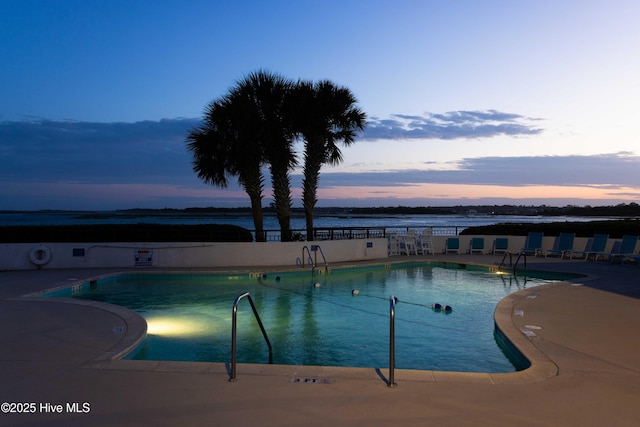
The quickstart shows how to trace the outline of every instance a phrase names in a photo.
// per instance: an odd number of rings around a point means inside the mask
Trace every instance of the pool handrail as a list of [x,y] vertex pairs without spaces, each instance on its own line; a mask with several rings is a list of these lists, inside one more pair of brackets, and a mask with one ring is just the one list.
[[315,264],[317,264],[317,252],[319,251],[321,254],[324,264],[326,273],[328,270],[328,264],[326,258],[322,249],[319,245],[315,244],[317,245],[311,245],[311,251],[315,253],[316,255],[316,259],[314,263]]
[[520,251],[513,266],[513,271],[515,276],[516,270],[516,269],[521,258],[523,257],[524,267],[526,270],[527,266],[527,251]]
[[513,265],[512,253],[510,251],[506,250],[500,263],[499,262],[499,267],[501,267],[505,266],[505,262],[508,255],[509,258],[509,267],[512,267]]
[[[314,244],[310,246],[310,248],[306,245],[302,247],[301,266],[304,267],[305,265],[305,250],[308,255],[308,262],[311,266],[314,272],[317,264],[317,252],[320,251],[324,264],[325,272],[328,272],[328,264],[325,256],[320,245]],[[311,252],[314,252],[315,257],[311,257]]]
[[514,276],[515,276],[517,267],[520,260],[522,257],[524,264],[524,268],[527,268],[527,255],[526,251],[520,251],[517,256],[515,263],[513,263],[513,254],[509,251],[505,251],[505,252],[501,261],[498,265],[498,267],[504,267],[508,255],[509,259],[509,267],[512,267]]
[[301,265],[304,269],[305,265],[305,251],[306,251],[308,255],[307,262],[313,267],[311,268],[315,268],[315,263],[312,257],[308,246],[306,244],[302,249],[301,261]]
[[390,342],[389,365],[389,378],[388,387],[392,388],[396,386],[395,379],[395,308],[397,300],[395,296],[391,295],[390,300]]
[[236,330],[237,308],[240,300],[246,297],[249,301],[256,319],[267,344],[269,352],[269,364],[273,364],[273,355],[272,346],[266,332],[251,296],[249,292],[245,292],[237,297],[234,302],[232,313],[232,340],[231,365],[230,382],[236,381],[236,367],[237,361],[236,342]]

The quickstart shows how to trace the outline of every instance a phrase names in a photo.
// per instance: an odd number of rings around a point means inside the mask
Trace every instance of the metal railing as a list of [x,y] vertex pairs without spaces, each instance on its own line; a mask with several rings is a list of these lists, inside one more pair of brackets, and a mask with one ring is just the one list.
[[395,308],[397,299],[393,294],[390,298],[390,337],[389,368],[389,372],[388,387],[392,388],[396,386],[395,379]]
[[[317,253],[320,252],[322,259],[324,263],[325,271],[326,273],[328,270],[328,264],[325,256],[322,249],[319,245],[311,245],[310,248],[306,245],[302,249],[301,262],[301,266],[304,267],[305,265],[305,251],[308,255],[307,260],[309,265],[310,264],[312,268],[314,272],[317,265]],[[311,257],[311,252],[313,252],[315,256]]]
[[236,346],[237,342],[236,338],[237,322],[237,308],[240,300],[247,296],[254,314],[260,328],[267,344],[269,353],[269,364],[273,364],[273,353],[271,344],[251,296],[249,292],[245,292],[237,297],[234,302],[232,313],[232,338],[231,365],[230,382],[236,381],[236,361],[237,357]]
[[512,253],[508,251],[505,251],[503,257],[501,261],[498,265],[500,267],[504,267],[507,256],[509,257],[509,267],[511,267],[513,266],[512,257]]
[[509,267],[513,267],[513,273],[515,274],[518,264],[521,258],[523,258],[524,268],[527,269],[527,253],[524,251],[520,251],[514,264],[513,259],[513,254],[506,250],[501,261],[498,265],[500,267],[504,267],[507,256],[509,257]]
[[315,263],[312,256],[311,255],[309,248],[306,244],[302,249],[301,262],[301,267],[305,267],[305,252],[306,252],[308,256],[307,261],[314,269],[315,267]]
[[514,274],[515,274],[516,269],[521,257],[524,257],[524,267],[526,270],[527,266],[527,253],[524,251],[519,252],[519,253],[513,266]]
[[[456,236],[468,226],[404,226],[400,227],[394,226],[387,226],[383,227],[346,227],[314,228],[314,240],[320,241],[325,240],[341,240],[358,239],[381,238],[386,238],[388,232],[395,232],[402,236],[410,230],[416,230],[417,233],[422,233],[423,230],[430,230],[432,236]],[[280,230],[272,229],[264,230],[265,241],[280,241]],[[291,231],[297,241],[307,241],[306,230],[300,229]],[[255,230],[251,234],[255,237]]]
[[314,269],[317,264],[317,254],[319,251],[321,255],[324,263],[325,271],[328,271],[328,264],[325,256],[323,252],[321,247],[318,245],[311,245],[311,251],[315,253],[314,265]]

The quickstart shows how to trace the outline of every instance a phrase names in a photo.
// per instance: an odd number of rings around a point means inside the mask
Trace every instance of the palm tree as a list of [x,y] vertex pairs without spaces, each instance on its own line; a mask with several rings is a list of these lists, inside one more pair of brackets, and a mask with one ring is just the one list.
[[193,153],[193,169],[205,183],[224,188],[228,185],[227,176],[235,176],[250,198],[256,237],[256,241],[265,241],[262,207],[261,205],[264,186],[264,179],[261,168],[263,162],[261,151],[258,145],[259,139],[254,133],[255,128],[250,125],[251,116],[244,113],[249,106],[243,104],[241,99],[226,96],[220,100],[210,103],[206,108],[202,125],[189,133],[187,137],[187,149]]
[[194,155],[194,169],[205,182],[222,187],[227,186],[227,176],[236,176],[250,198],[257,241],[265,241],[262,208],[262,195],[264,187],[263,165],[269,165],[277,215],[281,230],[281,241],[291,241],[290,218],[291,205],[290,170],[297,164],[293,147],[294,135],[287,104],[293,83],[278,75],[264,71],[256,71],[242,79],[222,98],[209,104],[205,112],[203,125],[190,133],[187,138],[188,148]]
[[304,140],[303,193],[303,205],[305,212],[307,235],[307,240],[313,240],[313,213],[317,200],[317,193],[320,171],[323,164],[336,165],[343,161],[342,154],[337,144],[341,142],[346,146],[352,144],[358,131],[364,130],[366,123],[366,114],[356,106],[357,100],[348,88],[334,85],[331,81],[325,80],[315,83],[302,81],[297,84],[295,97],[298,112],[295,116],[296,128]]
[[292,241],[290,222],[292,200],[291,196],[290,171],[298,164],[293,148],[294,134],[290,111],[291,107],[290,102],[293,83],[280,75],[264,71],[258,71],[250,74],[241,81],[233,92],[232,96],[245,100],[254,108],[246,113],[254,117],[251,122],[256,125],[263,159],[268,164],[271,177],[275,207],[281,233],[281,241]]
[[317,202],[316,197],[320,171],[323,164],[339,164],[342,160],[342,154],[336,144],[341,141],[345,146],[353,143],[357,131],[364,129],[366,116],[356,105],[356,99],[348,88],[337,86],[328,80],[315,83],[301,81],[296,84],[279,75],[261,70],[248,75],[241,80],[222,98],[209,104],[205,111],[203,124],[190,132],[187,138],[188,148],[193,154],[193,169],[204,182],[224,188],[227,184],[227,177],[234,175],[250,197],[257,242],[265,240],[261,202],[264,185],[263,166],[268,165],[272,182],[274,202],[281,232],[281,241],[292,241],[290,222],[292,200],[290,172],[298,164],[292,143],[299,134],[304,139],[303,202],[305,211],[308,239],[313,240],[313,211]]

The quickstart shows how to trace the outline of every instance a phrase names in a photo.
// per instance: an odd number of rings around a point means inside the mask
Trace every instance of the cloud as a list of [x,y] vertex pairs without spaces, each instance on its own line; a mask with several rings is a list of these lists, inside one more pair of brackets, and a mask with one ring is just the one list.
[[549,186],[585,186],[617,188],[634,187],[640,188],[640,177],[637,172],[640,168],[640,157],[626,152],[589,156],[578,155],[560,156],[487,157],[463,159],[457,163],[456,167],[445,170],[396,170],[383,172],[325,173],[321,176],[321,186],[402,186],[420,184],[459,184],[474,185],[519,186],[544,185]]
[[[177,118],[156,121],[122,122],[94,122],[37,120],[0,122],[0,177],[3,181],[22,180],[32,181],[53,180],[111,183],[145,182],[149,183],[168,182],[174,184],[186,182],[194,178],[190,155],[185,148],[185,135],[200,123],[200,119],[190,118]],[[521,122],[528,120],[519,115],[490,110],[486,111],[461,111],[421,116],[413,116],[398,114],[389,119],[373,119],[363,135],[363,139],[432,138],[446,139],[486,137],[505,134],[512,135],[534,134],[541,131]]]
[[0,123],[0,177],[4,180],[72,180],[86,182],[128,183],[133,180],[137,182],[157,182],[161,180],[175,181],[191,169],[190,159],[185,147],[185,137],[188,131],[200,122],[195,119],[167,119],[158,121],[145,121],[130,123],[110,123],[59,121],[48,120]]
[[388,119],[371,118],[360,139],[370,140],[389,139],[436,139],[447,140],[465,138],[473,139],[478,138],[487,138],[505,135],[514,136],[533,135],[540,134],[543,130],[529,123],[538,120],[515,114],[501,112],[493,110],[485,111],[456,111],[439,114],[426,113],[422,116],[395,114]]
[[[242,206],[248,205],[246,196],[233,179],[228,189],[222,190],[203,184],[192,170],[191,157],[185,146],[185,138],[189,130],[199,125],[199,119],[179,118],[129,123],[106,123],[42,120],[0,123],[0,208],[5,209],[105,209],[139,207]],[[406,200],[418,187],[433,184],[496,187],[494,188],[546,186],[571,188],[570,195],[577,188],[593,188],[622,199],[637,199],[640,195],[640,157],[629,151],[599,155],[496,157],[464,158],[454,163],[424,162],[424,169],[350,172],[334,172],[329,169],[323,170],[320,181],[320,189],[338,195],[340,189],[354,198],[353,187],[360,187],[357,193],[374,204],[383,197]],[[411,127],[414,136],[424,132],[425,122],[438,123],[437,137],[447,139],[467,132],[459,129],[483,123],[490,128],[475,132],[476,136],[504,133],[509,126],[520,126],[521,116],[493,111],[481,112],[460,112],[415,117],[401,114],[384,121],[389,136],[397,137]],[[299,201],[301,174],[295,173],[292,177],[295,200]],[[440,190],[433,190],[430,202],[423,199],[422,204],[434,203]],[[538,132],[527,125],[519,134]],[[323,199],[324,206],[334,196]],[[270,198],[267,189],[264,200]]]

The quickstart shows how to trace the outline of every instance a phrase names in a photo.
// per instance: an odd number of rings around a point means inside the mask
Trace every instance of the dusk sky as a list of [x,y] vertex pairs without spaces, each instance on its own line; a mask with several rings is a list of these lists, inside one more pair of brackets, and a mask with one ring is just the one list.
[[[610,205],[640,201],[640,2],[634,0],[444,1],[416,0],[228,1],[0,0],[0,210],[165,208],[249,206],[248,196],[234,183],[226,190],[206,185],[196,178],[184,140],[188,131],[199,124],[204,108],[250,72],[265,69],[293,79],[328,80],[351,89],[368,118],[368,125],[352,147],[343,148],[344,164],[322,169],[318,206],[440,206],[484,204]],[[301,206],[300,169],[293,171],[294,206]],[[270,188],[266,188],[264,206],[270,202]]]

